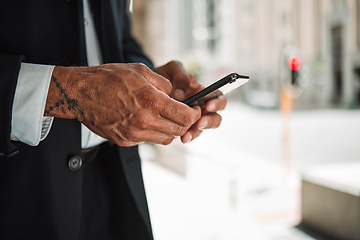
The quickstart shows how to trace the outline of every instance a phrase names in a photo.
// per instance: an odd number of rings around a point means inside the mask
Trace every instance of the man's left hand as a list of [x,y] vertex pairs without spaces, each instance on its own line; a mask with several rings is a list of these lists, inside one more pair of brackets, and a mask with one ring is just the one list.
[[[155,72],[161,75],[166,78],[171,82],[173,87],[170,96],[179,101],[182,101],[194,94],[205,88],[193,77],[193,76],[187,73],[180,62],[172,61],[164,65],[154,69]],[[219,127],[222,119],[220,115],[217,112],[224,109],[226,105],[227,101],[226,96],[223,96],[209,100],[202,108],[202,115],[200,119],[182,136],[181,135],[181,140],[183,143],[187,143],[198,137],[204,129],[210,129]]]

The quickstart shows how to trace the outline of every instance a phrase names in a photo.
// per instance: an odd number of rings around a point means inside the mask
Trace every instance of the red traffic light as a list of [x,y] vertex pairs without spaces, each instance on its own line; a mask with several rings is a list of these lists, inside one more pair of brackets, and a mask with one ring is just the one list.
[[299,58],[297,57],[293,57],[295,56],[291,57],[290,56],[288,63],[289,68],[294,71],[298,71],[299,70],[301,66],[301,62]]

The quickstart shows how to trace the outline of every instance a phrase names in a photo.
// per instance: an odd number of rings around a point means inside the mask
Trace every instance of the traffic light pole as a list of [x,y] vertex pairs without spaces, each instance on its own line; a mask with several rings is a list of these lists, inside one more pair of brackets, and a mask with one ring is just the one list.
[[281,110],[283,114],[283,127],[282,144],[283,148],[282,149],[282,162],[283,168],[286,174],[288,174],[290,170],[290,124],[291,114],[293,106],[293,100],[283,89],[280,91],[281,97],[281,102],[280,104]]
[[299,50],[293,46],[287,45],[282,48],[281,53],[279,69],[280,89],[280,107],[282,112],[283,118],[282,146],[282,162],[283,168],[286,174],[288,174],[290,170],[290,127],[291,115],[293,108],[293,103],[294,99],[299,97],[302,92],[302,85],[299,78],[300,76],[299,71],[302,64]]

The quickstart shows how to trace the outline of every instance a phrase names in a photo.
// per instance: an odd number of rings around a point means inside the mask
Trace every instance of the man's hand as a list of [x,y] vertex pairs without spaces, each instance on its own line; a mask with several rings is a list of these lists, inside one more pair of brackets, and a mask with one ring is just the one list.
[[155,73],[142,64],[107,64],[96,67],[55,67],[51,81],[45,109],[45,115],[71,119],[77,119],[95,133],[121,146],[131,146],[143,142],[148,142],[162,144],[170,144],[175,136],[184,136],[192,125],[200,119],[201,111],[199,107],[191,108],[169,97],[172,90],[172,85],[168,80]]
[[[168,79],[169,79],[173,86],[170,96],[179,101],[182,101],[201,90],[204,88],[193,76],[188,74],[184,69],[181,63],[176,61],[172,61],[167,64],[157,68],[154,71]],[[224,109],[226,105],[227,101],[226,96],[222,96],[208,101],[202,109],[202,115],[200,119],[183,135],[181,137],[182,142],[186,143],[194,139],[200,135],[203,129],[207,129],[216,128],[220,125],[222,118],[217,112]]]

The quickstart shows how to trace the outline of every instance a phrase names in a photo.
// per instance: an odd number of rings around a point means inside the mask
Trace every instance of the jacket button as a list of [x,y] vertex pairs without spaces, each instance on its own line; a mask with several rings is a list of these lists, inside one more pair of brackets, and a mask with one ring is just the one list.
[[78,156],[73,156],[73,158],[72,156],[68,162],[68,166],[71,171],[76,171],[80,169],[82,165],[82,159]]

